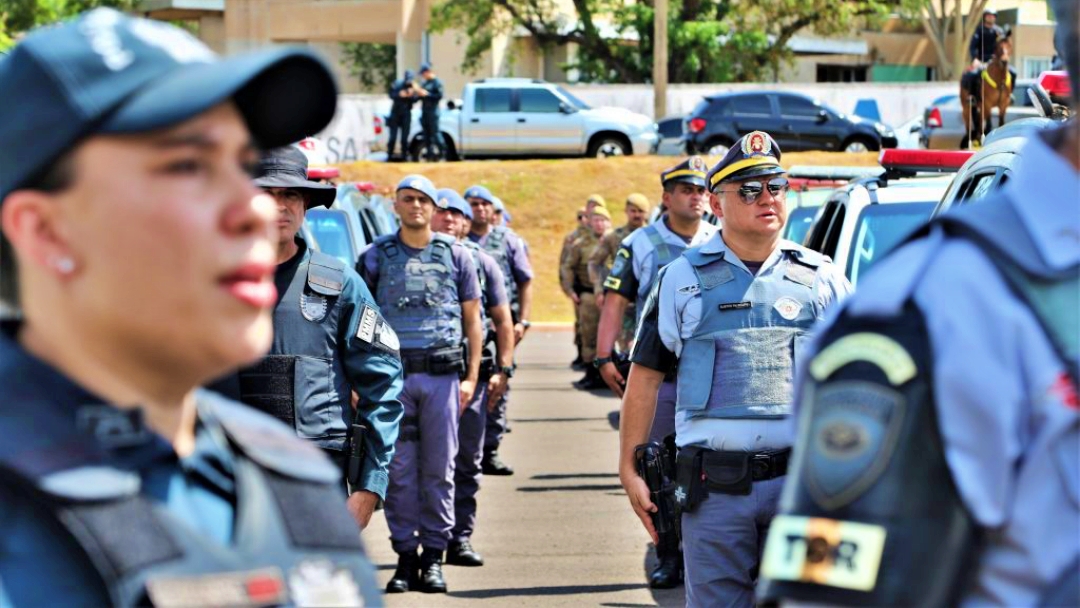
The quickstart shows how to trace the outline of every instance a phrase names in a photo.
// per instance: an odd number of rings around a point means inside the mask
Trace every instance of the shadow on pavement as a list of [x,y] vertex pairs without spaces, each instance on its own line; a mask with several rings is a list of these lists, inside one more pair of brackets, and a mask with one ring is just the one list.
[[571,473],[565,474],[550,474],[534,475],[529,479],[538,480],[550,480],[563,479],[586,478],[618,478],[618,473],[579,473],[577,474]]
[[570,491],[604,491],[623,490],[621,484],[599,484],[587,485],[558,486],[538,487],[523,487],[517,488],[517,492],[547,492]]
[[562,418],[511,418],[510,423],[539,423],[562,422],[574,422],[597,421],[602,421],[606,419],[602,417],[566,417]]
[[480,599],[489,598],[524,596],[545,596],[572,595],[588,593],[606,593],[638,589],[642,588],[644,584],[610,584],[606,585],[562,586],[491,589],[457,592],[451,592],[446,595],[456,597]]

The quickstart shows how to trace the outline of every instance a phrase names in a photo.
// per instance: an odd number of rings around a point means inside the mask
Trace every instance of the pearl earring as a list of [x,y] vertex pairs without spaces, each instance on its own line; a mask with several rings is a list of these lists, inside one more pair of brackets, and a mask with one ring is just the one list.
[[71,274],[75,269],[75,261],[68,257],[63,257],[55,260],[54,262],[54,266],[57,271],[64,275]]

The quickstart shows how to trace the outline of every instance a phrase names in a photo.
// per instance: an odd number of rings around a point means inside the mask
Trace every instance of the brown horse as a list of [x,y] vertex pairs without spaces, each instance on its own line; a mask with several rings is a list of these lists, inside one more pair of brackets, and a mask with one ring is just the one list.
[[979,93],[974,93],[965,87],[962,80],[960,95],[965,134],[961,147],[966,149],[971,142],[981,145],[984,134],[991,130],[991,109],[998,108],[999,127],[1005,123],[1007,109],[1010,105],[1014,82],[1012,74],[1009,69],[1009,61],[1011,53],[1011,31],[1007,27],[1005,33],[997,38],[994,53],[989,63],[976,73],[977,80],[973,83]]

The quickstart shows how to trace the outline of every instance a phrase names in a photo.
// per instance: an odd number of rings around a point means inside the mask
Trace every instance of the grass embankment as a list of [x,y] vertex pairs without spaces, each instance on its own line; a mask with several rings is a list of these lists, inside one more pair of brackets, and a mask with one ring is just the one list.
[[[401,178],[412,173],[423,173],[439,187],[450,187],[461,191],[474,184],[483,184],[505,202],[512,214],[512,227],[528,241],[535,275],[532,321],[537,322],[567,322],[573,319],[571,306],[558,287],[558,255],[564,236],[574,228],[576,211],[592,193],[600,193],[607,201],[616,227],[626,222],[623,212],[625,198],[632,192],[641,192],[657,203],[660,197],[659,173],[682,160],[676,157],[647,156],[604,160],[582,159],[559,160],[477,161],[433,164],[360,162],[342,166],[342,180],[374,182],[379,189],[388,193]],[[877,154],[813,153],[788,153],[782,157],[782,165],[848,165],[873,166],[877,164]]]

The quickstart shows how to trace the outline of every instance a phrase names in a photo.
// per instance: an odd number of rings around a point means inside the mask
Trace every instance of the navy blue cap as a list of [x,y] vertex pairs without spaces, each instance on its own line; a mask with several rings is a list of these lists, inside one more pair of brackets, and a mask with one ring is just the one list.
[[427,62],[425,62],[420,65],[419,72],[422,73],[426,71],[431,70],[432,68],[431,64]]
[[404,80],[409,81],[407,80],[411,80],[414,78],[414,74],[412,70],[406,69],[404,72]]
[[141,133],[169,127],[196,116],[231,98],[236,104],[257,143],[266,149],[288,144],[323,129],[335,114],[337,89],[329,69],[315,54],[305,49],[282,48],[222,59],[184,30],[162,22],[130,17],[113,9],[98,8],[59,25],[36,30],[24,38],[0,63],[0,120],[0,199],[32,179],[82,138],[97,133],[110,134]]
[[496,199],[492,193],[486,187],[479,185],[473,185],[464,192],[464,196],[466,199],[471,198],[479,198],[494,205]]
[[438,193],[433,183],[427,178],[421,175],[414,174],[407,176],[401,180],[397,186],[396,191],[404,189],[412,189],[420,192],[428,196],[435,203],[438,199]]
[[440,188],[437,193],[436,205],[441,209],[451,210],[456,211],[461,213],[471,220],[473,219],[473,215],[471,207],[457,191],[449,188]]
[[692,156],[681,163],[661,173],[661,184],[665,187],[668,183],[675,182],[680,182],[703,187],[706,186],[706,175],[708,168],[704,160],[699,156]]
[[762,131],[754,131],[742,137],[730,148],[725,156],[709,172],[707,177],[709,190],[715,192],[718,185],[725,182],[742,180],[754,177],[781,174],[785,172],[780,165],[781,150],[775,140],[768,134]]

